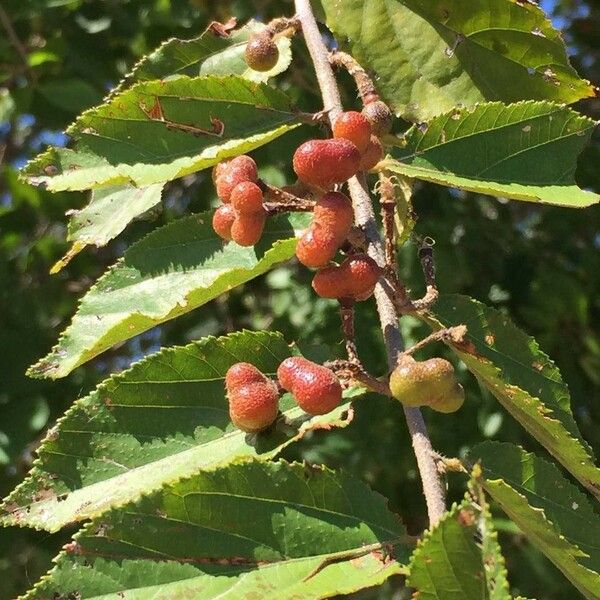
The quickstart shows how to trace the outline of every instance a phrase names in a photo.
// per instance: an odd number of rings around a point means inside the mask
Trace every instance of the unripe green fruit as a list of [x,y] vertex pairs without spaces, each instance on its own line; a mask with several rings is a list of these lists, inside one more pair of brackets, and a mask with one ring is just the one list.
[[353,111],[348,111],[342,113],[333,124],[333,134],[334,138],[339,138],[346,139],[354,143],[362,155],[366,151],[370,141],[372,131],[370,122],[364,115],[359,112]]
[[225,382],[229,403],[229,414],[234,425],[245,432],[253,433],[258,432],[270,426],[276,419],[278,412],[279,393],[276,384],[268,378],[257,368],[249,363],[235,363],[226,373]]
[[313,415],[321,415],[330,412],[340,404],[342,397],[342,388],[336,375],[329,369],[300,357],[291,357],[282,362],[277,373],[280,385],[285,389],[293,394],[299,406],[307,413]]
[[370,122],[373,134],[380,137],[389,133],[392,128],[394,115],[386,104],[380,100],[376,100],[365,104],[362,113]]
[[245,51],[245,58],[246,62],[251,69],[262,72],[269,71],[275,67],[279,58],[279,51],[277,46],[268,32],[261,32],[252,36],[248,42]]
[[263,203],[263,193],[260,187],[256,184],[250,181],[246,181],[239,184],[232,190],[230,198],[232,206],[237,212],[247,214],[261,212],[264,210]]
[[356,254],[348,257],[340,266],[325,267],[316,273],[311,286],[319,296],[332,299],[362,301],[367,300],[372,294],[381,274],[381,269],[374,260],[365,254]]
[[215,212],[213,216],[212,223],[214,231],[223,239],[230,241],[232,239],[231,230],[236,217],[234,211],[230,205],[221,205]]
[[456,379],[453,366],[446,360],[439,358],[433,358],[419,363],[411,357],[405,355],[390,376],[390,388],[392,395],[404,405],[410,407],[428,406],[440,412],[453,412],[459,409],[464,401],[464,391]]
[[232,240],[241,246],[247,247],[255,245],[261,238],[264,228],[267,215],[265,210],[261,212],[251,213],[237,213],[234,223],[232,224],[231,233]]
[[362,156],[360,166],[360,171],[370,171],[380,162],[383,157],[384,152],[382,144],[378,137],[372,135],[369,143],[365,151]]
[[328,139],[326,140],[311,140],[301,145],[296,151],[293,158],[293,168],[298,177],[305,183],[328,191],[336,184],[345,182],[357,173],[360,165],[361,155],[355,144],[345,139]]

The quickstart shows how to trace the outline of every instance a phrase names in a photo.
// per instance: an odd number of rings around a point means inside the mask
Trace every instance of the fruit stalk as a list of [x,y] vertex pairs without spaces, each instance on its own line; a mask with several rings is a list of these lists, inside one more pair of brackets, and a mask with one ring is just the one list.
[[[435,456],[421,412],[418,408],[404,408],[405,413],[420,474],[428,511],[430,526],[435,525],[445,512],[445,490],[435,460]],[[295,0],[296,13],[302,25],[302,29],[308,50],[314,65],[325,108],[331,123],[343,112],[340,94],[328,56],[328,51],[323,41],[309,0]],[[363,229],[369,242],[368,252],[382,267],[385,263],[383,246],[376,223],[372,204],[365,177],[357,176],[349,180],[348,184],[354,207],[357,225]],[[375,291],[380,322],[387,348],[389,368],[393,369],[403,348],[403,341],[399,329],[399,316],[387,292],[380,282]]]

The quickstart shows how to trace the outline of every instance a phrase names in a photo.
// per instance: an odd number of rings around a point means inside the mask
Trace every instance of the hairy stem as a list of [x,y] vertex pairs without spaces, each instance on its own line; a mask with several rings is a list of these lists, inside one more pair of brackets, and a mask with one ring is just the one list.
[[[404,409],[421,478],[431,527],[437,523],[445,511],[445,490],[435,462],[434,454],[423,417],[419,409],[413,408]],[[323,41],[309,0],[295,0],[296,12],[301,24],[306,43],[314,65],[325,108],[332,122],[343,110],[339,90],[328,57],[328,51]],[[374,211],[364,174],[349,180],[349,188],[353,203],[357,225],[363,229],[369,242],[368,252],[382,267],[385,263],[384,249],[374,216]],[[390,369],[396,365],[398,356],[403,348],[403,341],[399,329],[399,316],[391,299],[391,290],[385,288],[386,282],[381,280],[375,291],[378,312],[388,354],[388,365]]]

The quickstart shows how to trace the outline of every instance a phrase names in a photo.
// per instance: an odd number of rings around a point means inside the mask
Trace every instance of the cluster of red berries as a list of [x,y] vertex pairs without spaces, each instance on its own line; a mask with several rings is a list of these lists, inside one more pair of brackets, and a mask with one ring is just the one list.
[[[225,383],[229,404],[229,411],[232,422],[241,430],[251,433],[262,431],[274,423],[277,417],[280,393],[277,384],[250,363],[236,363],[226,372]],[[327,414],[340,404],[342,396],[342,387],[336,375],[329,369],[301,357],[290,357],[282,362],[277,371],[277,376],[282,389],[292,393],[300,407],[307,413],[313,415]]]
[[226,240],[232,240],[242,246],[253,246],[259,241],[263,231],[267,216],[263,203],[264,199],[262,190],[258,184],[258,174],[256,162],[250,156],[242,155],[228,161],[219,163],[213,170],[213,180],[216,186],[218,196],[224,204],[215,211],[213,218],[213,228],[220,237]]

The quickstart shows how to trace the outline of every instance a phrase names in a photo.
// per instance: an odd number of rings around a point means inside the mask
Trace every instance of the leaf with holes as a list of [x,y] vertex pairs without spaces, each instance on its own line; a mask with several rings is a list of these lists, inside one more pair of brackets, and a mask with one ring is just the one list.
[[381,584],[391,575],[403,573],[411,543],[399,519],[389,511],[383,498],[353,476],[336,473],[320,467],[246,460],[199,474],[170,485],[119,510],[112,511],[84,527],[57,558],[55,567],[24,598],[28,600],[64,597],[119,599],[125,597],[135,600],[150,598],[192,598],[213,599],[256,598],[278,600],[318,600]]
[[[56,426],[50,430],[38,452],[39,456],[28,478],[7,498],[3,508],[3,522],[54,531],[71,522],[95,517],[111,507],[121,505],[164,484],[245,455],[271,457],[292,440],[300,438],[310,428],[343,426],[348,422],[343,416],[349,405],[344,404],[328,415],[310,418],[299,409],[290,395],[284,396],[280,407],[282,414],[275,427],[266,434],[248,435],[236,429],[230,421],[223,379],[228,368],[237,362],[250,362],[266,373],[274,374],[280,364],[292,351],[280,334],[262,332],[254,333],[244,332],[218,338],[206,338],[187,346],[163,350],[102,383],[89,395],[77,401]],[[347,397],[361,393],[357,388],[346,392]]]
[[571,412],[569,391],[558,369],[540,349],[536,341],[517,328],[505,315],[468,297],[457,295],[441,296],[431,314],[424,318],[435,329],[465,324],[468,328],[465,343],[460,346],[450,346],[484,387],[488,389],[517,421],[590,491],[600,499],[600,470],[595,466],[592,451],[582,437]]
[[513,0],[454,0],[449,3],[417,0],[321,0],[327,24],[341,43],[346,45],[362,66],[374,76],[376,85],[383,98],[404,118],[419,122],[450,110],[459,105],[470,106],[486,100],[513,102],[525,99],[543,99],[568,103],[594,95],[593,86],[579,77],[569,63],[564,42],[559,32],[555,30],[541,9],[532,3]]
[[238,76],[211,76],[190,78],[183,76],[172,80],[142,82],[110,99],[108,103],[83,113],[67,131],[75,140],[74,149],[51,148],[28,164],[22,174],[32,183],[45,186],[51,191],[88,189],[109,185],[133,185],[141,187],[172,180],[214,165],[224,159],[248,152],[267,143],[293,129],[299,122],[289,99],[285,94],[266,85],[250,81]]
[[254,71],[246,64],[244,56],[247,41],[251,35],[267,28],[264,24],[252,20],[244,26],[234,30],[227,36],[220,35],[211,25],[198,37],[190,40],[173,38],[165,42],[154,51],[140,60],[115,91],[119,92],[136,82],[160,79],[184,75],[192,77],[199,75],[238,75],[250,80],[263,82],[283,72],[289,67],[292,60],[290,38],[281,35],[275,40],[279,50],[279,58],[274,68],[265,72]]
[[472,109],[455,110],[409,130],[387,160],[381,163],[382,167],[398,174],[464,190],[519,200],[551,204],[568,207],[584,207],[600,202],[600,195],[579,189],[575,182],[576,159],[588,142],[596,125],[594,121],[565,107],[546,102],[522,102],[510,105],[495,103],[482,104]]
[[269,220],[259,243],[253,247],[241,247],[234,243],[225,243],[214,233],[211,222],[212,212],[206,212],[181,219],[154,231],[128,249],[122,260],[106,272],[83,298],[70,326],[65,330],[52,352],[28,370],[31,376],[57,378],[65,376],[77,367],[118,343],[125,341],[161,323],[193,310],[224,293],[268,271],[275,265],[292,257],[296,246],[296,233],[305,227],[309,219],[307,215],[278,216]]
[[124,230],[128,223],[159,204],[164,186],[160,183],[144,188],[138,188],[131,186],[110,186],[92,190],[90,203],[82,209],[72,212],[68,228],[68,234],[67,239],[72,242],[72,246],[64,257],[57,262],[52,269],[51,273],[59,272],[68,262],[88,245],[103,246]]
[[600,522],[587,497],[563,477],[556,466],[511,444],[492,442],[486,442],[475,447],[468,457],[471,462],[480,462],[483,471],[481,481],[485,489],[535,546],[548,557],[579,590],[587,599],[594,600],[600,599]]

